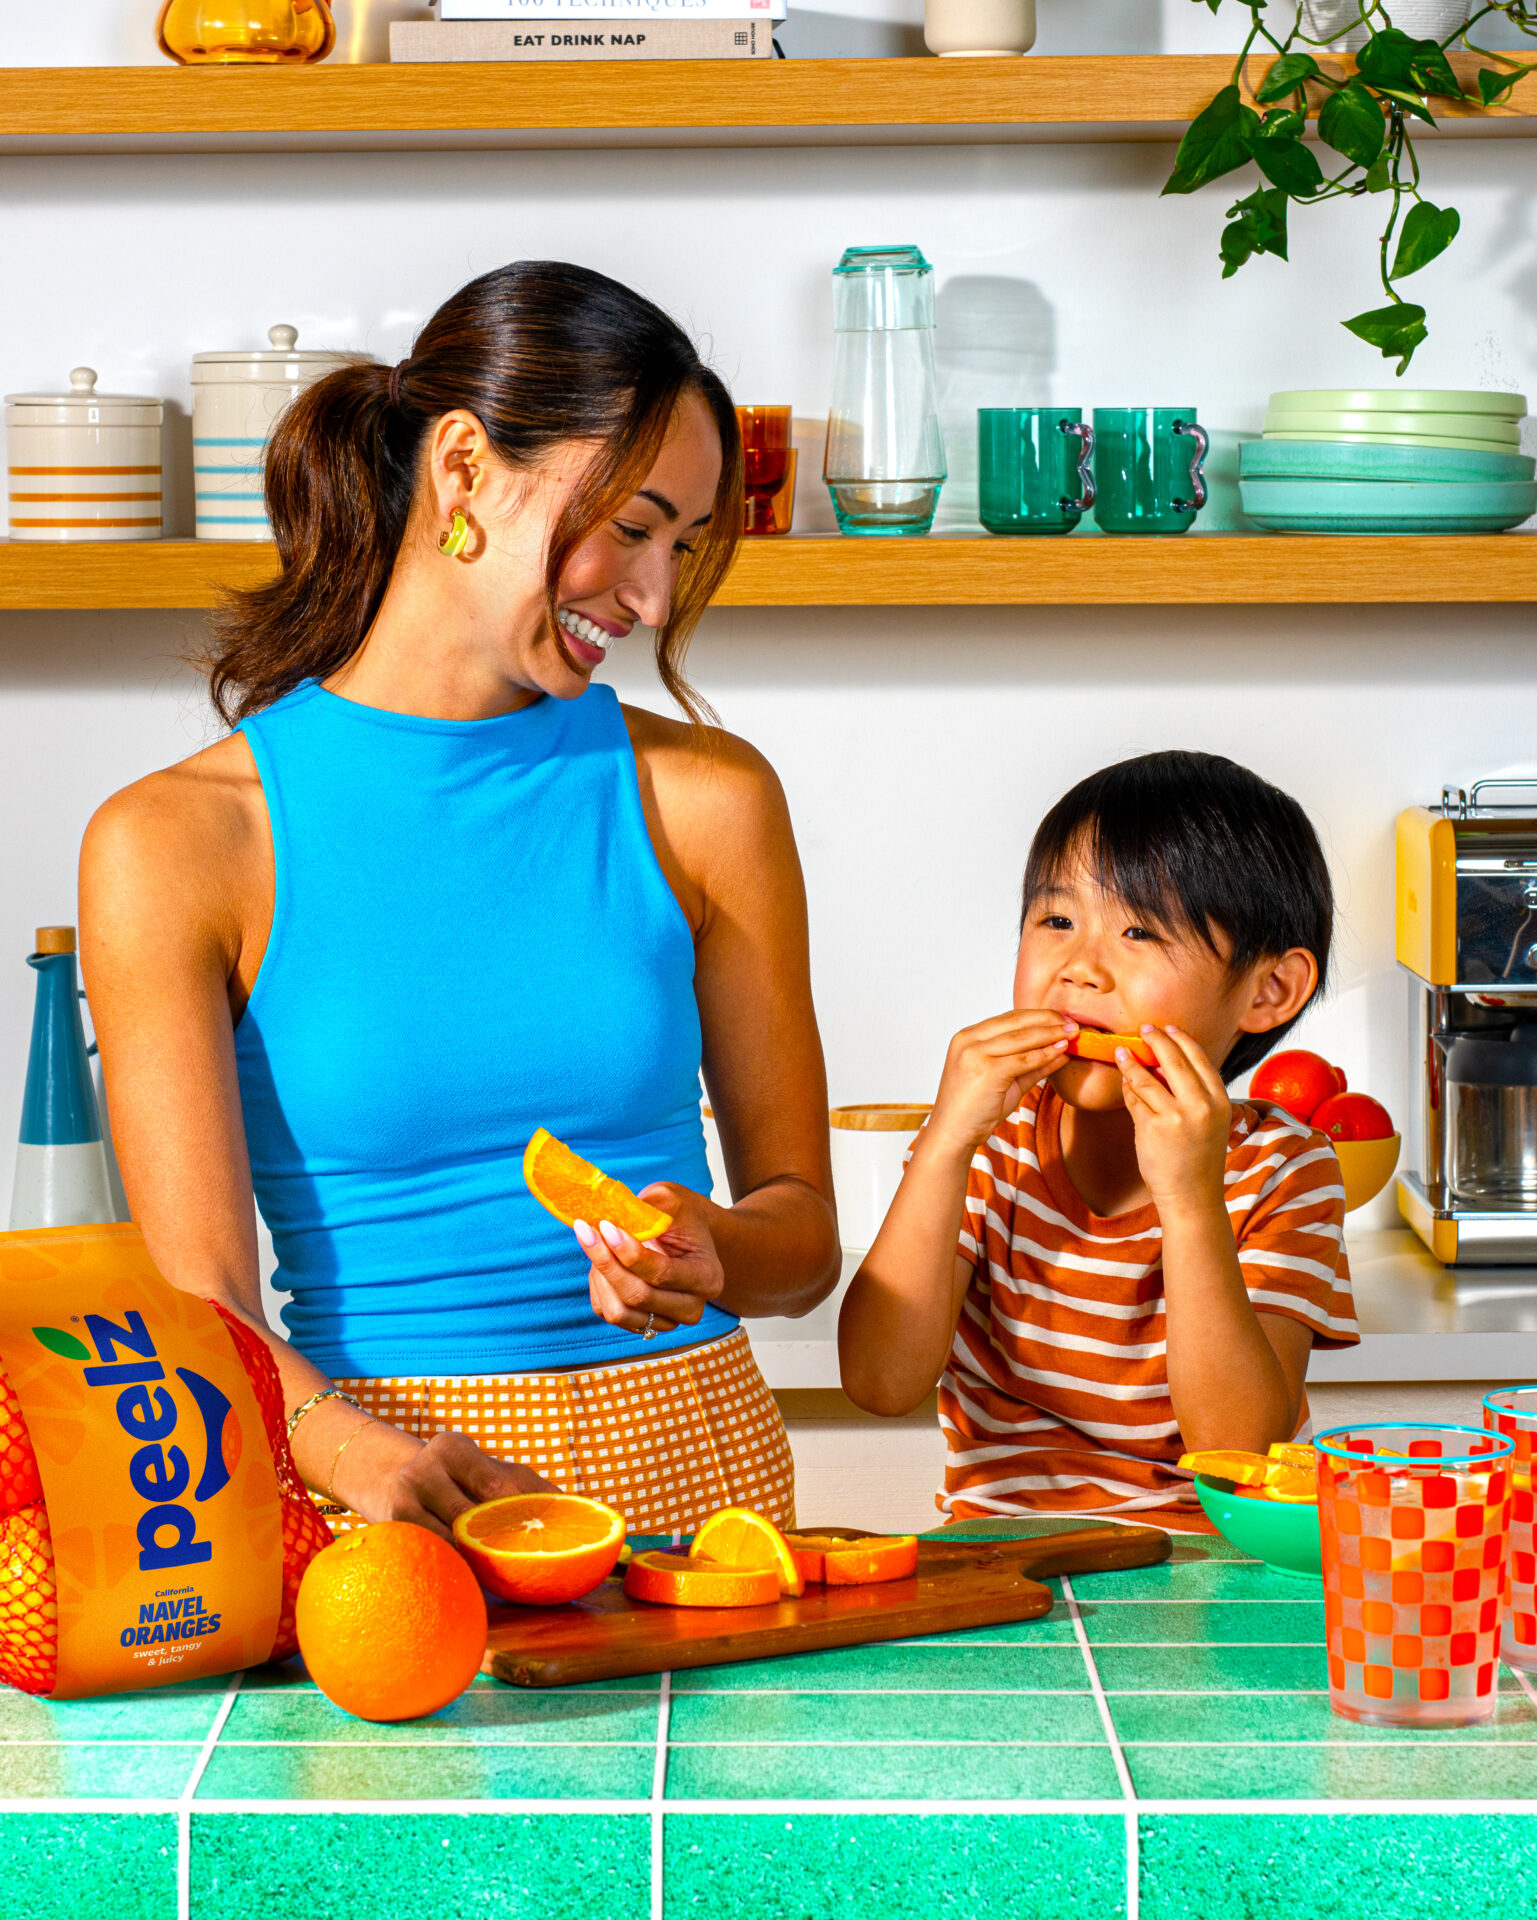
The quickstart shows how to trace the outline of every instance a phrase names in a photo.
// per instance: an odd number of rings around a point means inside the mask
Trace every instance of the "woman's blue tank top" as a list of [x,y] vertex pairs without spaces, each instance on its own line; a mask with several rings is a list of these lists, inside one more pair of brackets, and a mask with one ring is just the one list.
[[710,1191],[700,1112],[700,1040],[691,931],[653,853],[624,718],[611,688],[594,684],[576,701],[548,699],[490,721],[446,722],[356,705],[309,682],[243,725],[265,793],[276,860],[271,937],[234,1043],[255,1194],[279,1257],[274,1284],[292,1294],[283,1316],[295,1346],[332,1377],[506,1373],[650,1356],[730,1331],[736,1320],[711,1306],[698,1325],[643,1343],[593,1314],[580,1244],[528,1194],[520,1164],[525,1144],[539,1125],[635,1189],[662,1178]]

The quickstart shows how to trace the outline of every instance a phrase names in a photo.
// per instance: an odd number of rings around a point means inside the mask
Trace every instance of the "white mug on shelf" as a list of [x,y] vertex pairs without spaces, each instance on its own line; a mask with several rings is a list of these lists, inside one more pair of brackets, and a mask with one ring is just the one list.
[[1028,52],[1036,39],[1036,0],[924,0],[924,40],[931,53],[942,56],[1012,56]]

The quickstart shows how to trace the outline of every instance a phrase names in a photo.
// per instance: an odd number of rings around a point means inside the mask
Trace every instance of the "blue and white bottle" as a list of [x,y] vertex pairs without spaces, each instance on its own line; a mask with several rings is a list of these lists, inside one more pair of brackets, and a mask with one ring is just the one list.
[[52,927],[37,930],[37,949],[27,960],[39,975],[10,1219],[11,1230],[107,1222],[117,1219],[102,1128],[81,1018],[74,928]]

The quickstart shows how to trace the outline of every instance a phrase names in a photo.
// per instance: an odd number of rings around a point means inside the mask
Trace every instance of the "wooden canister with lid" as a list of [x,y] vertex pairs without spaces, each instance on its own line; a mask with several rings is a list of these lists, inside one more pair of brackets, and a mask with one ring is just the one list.
[[9,530],[12,540],[55,542],[157,539],[163,532],[162,401],[154,397],[97,393],[95,369],[79,366],[71,371],[69,393],[20,393],[5,396]]

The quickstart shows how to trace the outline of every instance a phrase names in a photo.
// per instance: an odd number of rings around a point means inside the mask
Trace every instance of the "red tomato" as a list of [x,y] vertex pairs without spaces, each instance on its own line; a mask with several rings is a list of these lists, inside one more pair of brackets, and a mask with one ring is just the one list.
[[1325,1101],[1343,1092],[1345,1076],[1316,1053],[1295,1049],[1278,1053],[1262,1063],[1252,1076],[1250,1089],[1252,1097],[1275,1103],[1299,1120],[1308,1121]]
[[1376,1100],[1364,1094],[1346,1092],[1334,1096],[1322,1103],[1312,1115],[1310,1124],[1333,1140],[1360,1141],[1390,1138],[1396,1132],[1390,1115]]

